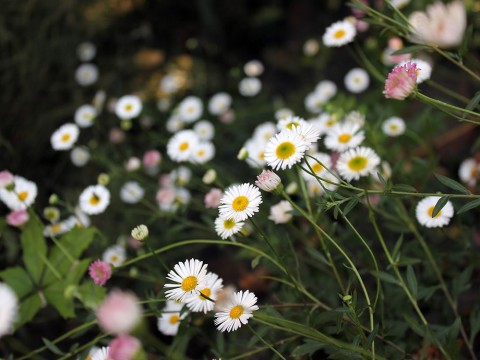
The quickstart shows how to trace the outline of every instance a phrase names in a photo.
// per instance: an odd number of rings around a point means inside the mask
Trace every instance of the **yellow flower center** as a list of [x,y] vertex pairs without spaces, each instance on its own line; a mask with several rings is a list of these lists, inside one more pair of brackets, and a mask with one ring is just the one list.
[[97,195],[93,194],[91,195],[93,196],[91,196],[89,201],[91,205],[95,206],[96,205],[100,202],[100,199]]
[[351,139],[351,135],[347,133],[343,134],[342,134],[338,137],[338,141],[341,143],[346,143]]
[[367,158],[360,156],[355,156],[348,162],[348,166],[351,170],[356,171],[360,171],[364,169],[367,165],[368,161],[367,162]]
[[210,297],[211,293],[211,289],[210,288],[206,288],[202,290],[200,290],[200,293],[204,295],[204,296],[199,295],[199,298],[202,300],[208,300],[203,296]]
[[291,122],[287,124],[286,127],[287,128],[291,130],[293,130],[291,129],[295,126],[299,126],[299,123],[297,122]]
[[320,164],[319,163],[315,163],[314,165],[313,163],[312,169],[314,173],[318,173],[323,170],[324,167]]
[[431,218],[436,218],[440,216],[441,214],[441,210],[437,213],[435,217],[433,215],[434,206],[432,206],[428,209],[428,213]]
[[63,134],[61,138],[62,143],[63,142],[65,142],[69,141],[70,137],[70,134],[66,133],[67,134]]
[[395,124],[391,124],[390,126],[390,130],[393,131],[394,131],[398,130],[398,126]]
[[238,196],[233,200],[232,205],[233,210],[238,212],[246,209],[249,203],[249,201],[247,197],[242,195],[240,196]]
[[263,160],[265,156],[265,154],[266,153],[262,152],[259,154],[259,158]]
[[179,146],[179,150],[182,151],[184,151],[188,149],[189,145],[189,143],[187,142],[182,142]]
[[244,310],[242,306],[240,305],[235,305],[230,311],[230,318],[234,319],[238,319],[243,313]]
[[125,110],[128,112],[132,110],[133,108],[132,104],[126,104],[125,106]]
[[294,144],[290,142],[287,141],[280,144],[278,146],[276,150],[276,156],[281,159],[284,160],[290,158],[295,152],[296,148]]
[[335,120],[331,118],[332,119],[330,119],[326,122],[326,126],[328,127],[332,127],[336,122],[336,120]]
[[54,234],[56,234],[60,232],[62,228],[61,224],[58,223],[51,226],[51,232]]
[[181,287],[183,291],[188,292],[194,290],[198,283],[198,281],[196,277],[194,276],[187,276],[182,282]]
[[226,219],[228,220],[224,220],[224,225],[225,229],[231,229],[235,226],[236,222],[232,219]]
[[339,39],[343,38],[346,34],[345,30],[341,29],[337,30],[334,34],[333,37],[338,40]]
[[173,325],[179,322],[180,321],[180,317],[177,315],[171,315],[169,319],[169,323]]
[[28,192],[24,191],[23,191],[18,194],[18,198],[20,201],[24,201],[27,197],[28,196]]
[[203,150],[199,150],[198,152],[197,150],[197,154],[199,157],[203,157],[205,155],[205,151]]
[[112,263],[114,263],[118,261],[119,259],[118,255],[112,255],[110,261]]

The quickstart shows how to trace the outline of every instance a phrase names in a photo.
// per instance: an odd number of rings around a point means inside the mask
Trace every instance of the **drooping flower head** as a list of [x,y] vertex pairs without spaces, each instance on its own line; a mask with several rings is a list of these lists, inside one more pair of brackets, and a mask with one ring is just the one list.
[[389,74],[385,82],[385,88],[383,92],[386,98],[396,99],[397,100],[403,100],[407,97],[414,91],[416,87],[417,75],[417,70],[416,63],[408,62],[404,65],[396,66]]
[[268,192],[272,192],[276,190],[280,185],[281,187],[281,180],[279,176],[274,172],[269,170],[263,170],[262,173],[257,176],[257,180],[255,181],[255,185],[259,187],[262,190]]

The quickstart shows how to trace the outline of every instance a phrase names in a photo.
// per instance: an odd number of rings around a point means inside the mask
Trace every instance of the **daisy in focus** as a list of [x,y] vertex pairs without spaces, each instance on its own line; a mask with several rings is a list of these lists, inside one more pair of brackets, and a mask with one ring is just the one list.
[[174,283],[167,283],[163,286],[170,289],[166,291],[167,299],[182,301],[187,297],[197,295],[199,294],[199,289],[203,289],[208,279],[207,272],[207,264],[203,264],[203,262],[192,258],[192,259],[177,263],[174,267],[168,274],[166,278]]
[[247,324],[249,318],[253,317],[253,312],[260,308],[256,305],[257,299],[254,293],[247,290],[245,291],[235,292],[232,297],[223,308],[216,313],[214,322],[220,332],[226,332],[235,331],[243,325]]
[[87,359],[88,360],[108,360],[110,359],[109,354],[109,347],[103,347],[101,348],[93,349],[93,350]]
[[364,177],[372,174],[380,163],[380,159],[373,149],[366,147],[359,147],[347,150],[346,152],[342,153],[336,164],[337,169],[343,179],[349,182],[360,179],[360,177]]
[[432,216],[435,206],[440,199],[440,197],[436,196],[428,196],[420,201],[417,205],[415,212],[417,220],[420,224],[428,228],[432,228],[443,227],[449,224],[450,221],[454,214],[454,209],[452,204],[449,200],[442,209],[437,213],[435,217]]
[[259,188],[248,183],[245,183],[240,185],[234,186],[226,190],[224,195],[220,201],[219,212],[221,217],[225,219],[232,219],[235,221],[243,221],[252,216],[259,211],[259,206],[262,202],[262,198]]
[[59,128],[52,134],[50,139],[51,145],[53,149],[59,151],[66,150],[70,150],[73,146],[77,140],[79,135],[79,129],[77,125],[72,123],[66,123]]
[[207,297],[215,301],[219,292],[223,287],[223,281],[217,274],[213,273],[208,273],[208,279],[205,284],[204,287],[199,289],[200,294],[198,295],[192,296],[186,299],[186,306],[193,312],[202,312],[206,314],[208,311],[212,311],[214,309],[215,303],[206,298]]
[[80,208],[83,212],[89,215],[94,215],[99,214],[105,211],[108,206],[110,202],[110,192],[105,186],[101,185],[93,185],[86,188],[81,194],[79,198],[79,202]]
[[179,327],[181,322],[188,314],[188,312],[181,312],[184,305],[183,303],[171,300],[166,300],[166,306],[163,308],[161,316],[157,318],[157,326],[159,331],[163,334],[169,336],[173,336],[177,335]]
[[270,167],[274,170],[290,168],[295,164],[301,161],[307,149],[307,144],[302,136],[294,132],[288,130],[284,130],[272,137],[267,144],[265,150],[265,160]]
[[325,46],[330,47],[339,47],[349,43],[353,41],[356,35],[356,30],[355,26],[351,21],[345,20],[335,22],[326,29],[322,39]]

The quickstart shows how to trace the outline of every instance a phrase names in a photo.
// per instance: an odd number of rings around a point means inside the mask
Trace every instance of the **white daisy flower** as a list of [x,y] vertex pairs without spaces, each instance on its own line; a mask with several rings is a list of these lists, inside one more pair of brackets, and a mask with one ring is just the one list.
[[346,115],[344,119],[344,123],[349,123],[356,124],[360,127],[363,127],[365,124],[365,115],[357,111],[351,111]]
[[224,113],[228,110],[230,109],[232,102],[232,98],[229,94],[224,92],[220,92],[212,96],[209,102],[208,107],[210,113],[214,115],[220,115]]
[[60,222],[45,226],[43,233],[44,236],[49,237],[55,237],[62,234],[66,233],[73,229],[76,226],[77,220],[75,216],[72,216]]
[[432,71],[432,65],[428,62],[424,60],[417,58],[413,58],[408,60],[400,62],[397,66],[402,66],[408,63],[408,62],[412,62],[416,64],[416,72],[417,74],[416,83],[419,84],[429,79],[430,79]]
[[2,305],[0,307],[0,338],[13,332],[13,324],[16,320],[19,306],[18,305],[18,299],[15,293],[11,287],[4,283],[0,283],[0,297]]
[[391,2],[393,6],[394,6],[400,9],[401,8],[402,8],[411,2],[409,1],[411,0],[392,0]]
[[248,154],[246,161],[248,165],[254,168],[261,168],[266,165],[265,156],[265,150],[266,142],[260,140],[250,139],[245,143],[244,147]]
[[84,212],[89,215],[94,215],[99,214],[105,211],[110,202],[110,192],[105,186],[101,185],[93,185],[86,188],[81,194],[79,198],[79,203],[80,209]]
[[13,185],[14,185],[13,190],[9,190],[5,187],[0,188],[0,199],[10,210],[15,211],[22,210],[32,205],[36,199],[37,193],[37,187],[35,183],[24,178],[19,175],[14,176]]
[[166,305],[162,312],[161,316],[157,318],[157,326],[159,331],[164,335],[171,336],[175,336],[178,332],[179,327],[181,322],[188,314],[188,312],[181,313],[184,304],[180,302],[169,300],[167,300]]
[[261,81],[257,78],[253,77],[249,77],[242,79],[239,83],[238,88],[240,94],[246,97],[252,97],[256,95],[261,91],[262,85]]
[[225,218],[220,216],[215,219],[215,231],[222,239],[226,239],[241,231],[245,223],[241,221],[236,221],[232,218]]
[[125,95],[118,99],[115,105],[115,112],[116,116],[123,120],[130,120],[139,116],[143,108],[142,103],[138,96],[132,95]]
[[174,283],[167,283],[163,286],[166,288],[172,288],[167,290],[165,294],[168,299],[183,301],[183,299],[199,294],[199,289],[203,289],[208,278],[207,273],[207,264],[203,264],[203,262],[192,258],[184,262],[180,262],[174,266],[174,269],[169,272],[166,278]]
[[262,63],[258,60],[250,60],[244,65],[243,69],[246,75],[250,77],[257,77],[263,74],[264,70],[264,67]]
[[90,355],[90,359],[93,360],[110,360],[109,353],[109,347],[104,347],[97,349]]
[[95,57],[96,53],[96,48],[94,44],[90,42],[83,42],[76,47],[77,55],[80,61],[86,62],[90,61]]
[[352,93],[356,94],[360,93],[364,91],[368,88],[370,81],[369,75],[364,69],[360,68],[351,69],[345,76],[344,81],[345,88]]
[[191,169],[185,166],[180,166],[170,172],[169,177],[172,183],[177,184],[175,185],[183,186],[187,185],[190,181],[192,176],[192,172]]
[[320,48],[320,46],[317,40],[315,39],[308,39],[303,45],[303,51],[304,55],[311,57],[317,54]]
[[118,267],[123,264],[126,258],[126,251],[124,247],[120,245],[113,245],[105,250],[102,256],[102,260],[114,266],[114,267]]
[[416,211],[416,217],[418,222],[422,225],[428,228],[432,228],[441,227],[448,225],[450,221],[454,214],[454,209],[452,204],[449,200],[442,209],[437,213],[435,217],[432,217],[433,211],[435,206],[441,197],[437,196],[430,196],[423,199],[417,204]]
[[86,165],[89,162],[90,158],[90,154],[89,149],[83,146],[77,146],[72,149],[70,153],[70,158],[73,164],[78,167],[82,167]]
[[180,79],[181,78],[174,75],[168,74],[161,79],[159,86],[160,91],[164,92],[165,94],[170,95],[175,93],[180,89],[182,85]]
[[334,23],[327,28],[323,36],[323,42],[325,46],[330,47],[339,47],[344,45],[353,41],[356,35],[356,30],[355,25],[351,22],[347,20],[342,20]]
[[297,116],[291,116],[280,119],[277,123],[277,127],[278,131],[281,131],[286,129],[291,130],[296,126],[300,126],[301,124],[305,124],[306,122],[304,119]]
[[304,101],[304,105],[306,109],[310,112],[314,114],[317,114],[322,112],[323,106],[326,102],[324,96],[316,92],[310,92],[306,97]]
[[286,118],[290,116],[294,116],[294,114],[292,110],[287,108],[281,108],[277,110],[276,110],[274,115],[277,120],[280,120]]
[[301,161],[307,149],[307,144],[300,134],[290,131],[286,131],[284,130],[270,139],[265,148],[265,160],[269,166],[273,168],[273,170],[291,168],[296,163]]
[[123,202],[130,204],[135,204],[142,200],[143,196],[144,196],[145,190],[141,187],[139,183],[135,181],[131,181],[126,183],[122,186],[122,187],[120,191],[120,197]]
[[84,128],[92,126],[95,119],[97,115],[97,110],[94,106],[87,104],[80,106],[76,111],[74,116],[74,120],[77,125],[82,128]]
[[183,120],[177,115],[173,115],[167,119],[166,126],[167,131],[171,133],[175,133],[181,130],[185,127],[186,122]]
[[315,146],[317,142],[320,137],[320,130],[318,127],[311,124],[303,120],[298,126],[293,125],[291,131],[299,135],[304,141],[306,145],[306,150],[310,150]]
[[270,214],[268,218],[268,219],[272,220],[275,224],[281,224],[289,222],[292,218],[292,214],[293,208],[289,201],[283,200],[278,203],[270,207]]
[[199,97],[193,96],[188,96],[179,104],[178,109],[178,116],[184,121],[188,123],[192,123],[200,118],[203,112],[203,104]]
[[460,164],[459,171],[459,177],[462,182],[472,187],[476,185],[478,177],[480,173],[480,164],[473,158],[467,158]]
[[223,287],[223,281],[217,274],[213,273],[208,273],[207,275],[208,279],[205,284],[204,287],[199,289],[200,294],[198,295],[192,296],[186,299],[186,306],[193,312],[202,312],[206,314],[208,311],[212,311],[214,309],[215,303],[205,298],[202,294],[211,299],[216,300],[219,292]]
[[253,312],[260,308],[256,305],[257,299],[254,293],[247,290],[234,293],[233,296],[225,307],[215,314],[215,324],[220,332],[229,331],[235,331],[243,325],[247,324],[249,318],[253,317]]
[[212,160],[215,155],[215,149],[214,144],[208,141],[204,141],[199,143],[198,144],[192,153],[191,157],[191,161],[194,163],[199,164],[204,164],[209,161]]
[[259,189],[255,186],[245,182],[244,184],[233,186],[226,190],[225,193],[220,201],[219,210],[220,216],[227,219],[231,218],[236,221],[243,221],[254,215],[254,213],[259,211],[259,206],[262,202],[262,197]]
[[199,142],[199,138],[197,134],[192,130],[182,130],[177,133],[168,141],[167,148],[167,153],[172,160],[176,162],[189,161],[192,153],[196,148]]
[[[318,177],[322,177],[325,173],[329,172],[325,169],[329,169],[332,167],[332,163],[330,155],[320,152],[318,152],[311,155],[313,157],[307,157],[306,160],[309,166],[305,166],[305,169],[310,171],[314,173]],[[306,180],[314,180],[316,179],[313,175],[306,171],[302,171],[302,177]]]
[[266,122],[258,125],[254,130],[252,138],[261,142],[265,144],[272,137],[277,133],[277,128],[274,123],[270,122]]
[[83,63],[85,64],[81,64],[76,70],[75,73],[75,77],[78,84],[82,86],[88,86],[93,84],[97,81],[99,74],[99,72],[97,66],[93,64],[89,63]]
[[324,103],[328,102],[328,101],[336,95],[338,90],[336,85],[333,81],[327,80],[322,80],[316,85],[315,89],[315,93],[320,94],[318,95],[322,97]]
[[215,129],[213,125],[210,121],[204,120],[202,120],[198,122],[193,126],[193,131],[197,134],[200,140],[208,141],[213,139],[215,131]]
[[357,180],[361,177],[367,176],[375,171],[376,167],[380,164],[380,159],[373,149],[366,147],[358,147],[356,148],[347,150],[346,152],[342,153],[337,162],[336,167],[341,176],[347,181]]
[[382,130],[385,135],[389,136],[394,137],[402,135],[405,131],[406,127],[405,122],[404,120],[398,117],[391,117],[387,119],[382,123]]
[[51,145],[53,149],[58,151],[67,150],[71,149],[77,140],[79,135],[79,129],[77,125],[72,123],[66,123],[59,128],[52,134],[50,139]]
[[76,226],[79,227],[83,227],[85,228],[90,226],[91,222],[89,216],[86,214],[77,206],[74,210],[74,214],[76,221]]
[[337,123],[328,131],[325,138],[324,143],[327,148],[338,152],[342,152],[350,148],[356,147],[362,143],[365,138],[364,131],[360,130],[360,126],[356,124],[348,123]]
[[337,115],[328,113],[324,113],[322,114],[316,118],[309,121],[309,123],[318,128],[320,132],[320,135],[327,133],[339,120],[339,118]]

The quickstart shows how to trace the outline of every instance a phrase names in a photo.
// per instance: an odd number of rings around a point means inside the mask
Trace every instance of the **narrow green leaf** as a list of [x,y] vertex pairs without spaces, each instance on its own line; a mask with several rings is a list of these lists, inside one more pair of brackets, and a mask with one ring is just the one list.
[[438,174],[434,174],[438,181],[439,181],[444,185],[452,189],[460,192],[466,194],[471,194],[471,192],[458,182],[445,176]]
[[414,332],[418,335],[422,337],[425,337],[426,333],[425,332],[425,328],[420,324],[413,318],[406,314],[403,314],[403,317],[406,322]]
[[367,339],[367,343],[368,347],[370,347],[374,340],[378,332],[379,328],[379,323],[375,324],[374,328],[369,335]]
[[429,46],[423,45],[414,45],[410,46],[404,47],[392,53],[391,55],[396,55],[407,54],[421,51],[427,49],[429,49]]
[[467,29],[464,36],[462,43],[459,48],[459,53],[462,57],[467,52],[468,48],[473,36],[473,24],[470,24]]
[[257,267],[261,258],[261,256],[258,256],[254,258],[251,262],[251,268],[253,269]]
[[396,243],[393,250],[392,255],[393,259],[396,259],[398,254],[400,254],[400,250],[403,242],[403,233],[402,233]]
[[377,175],[380,181],[384,186],[386,189],[387,187],[387,182],[381,173],[377,171]]
[[297,356],[312,355],[317,351],[323,348],[324,344],[311,340],[307,339],[304,344],[298,346],[293,350],[291,355],[293,356]]
[[417,193],[417,189],[414,187],[410,185],[406,184],[396,184],[392,186],[391,190],[394,191],[412,193]]
[[[466,107],[466,110],[472,111],[478,105],[480,101],[480,92],[479,90],[469,102]],[[462,116],[462,118],[464,118],[468,115],[467,114],[465,111]]]
[[53,353],[57,355],[62,356],[66,354],[60,350],[57,346],[47,339],[42,337],[42,340],[47,348]]
[[382,271],[371,271],[371,274],[376,277],[386,282],[398,285],[399,284],[396,278],[392,275]]
[[345,207],[343,211],[344,216],[346,216],[350,211],[354,209],[357,204],[359,203],[359,199],[357,197],[353,197],[352,199],[348,201],[346,206]]
[[47,255],[47,246],[43,234],[43,227],[40,221],[33,212],[30,213],[31,218],[26,225],[20,237],[23,251],[23,261],[34,282],[38,283],[41,278],[45,264],[41,259]]
[[437,215],[447,203],[449,201],[449,197],[448,195],[446,196],[442,196],[437,202],[432,212],[432,213],[431,217],[433,218],[437,216]]
[[412,266],[410,264],[407,268],[407,285],[414,298],[417,299],[418,291],[418,285],[415,273]]
[[468,211],[480,206],[480,198],[478,198],[474,200],[469,202],[461,207],[458,211],[457,214],[460,214]]

